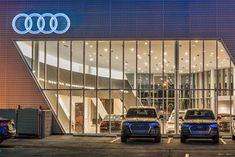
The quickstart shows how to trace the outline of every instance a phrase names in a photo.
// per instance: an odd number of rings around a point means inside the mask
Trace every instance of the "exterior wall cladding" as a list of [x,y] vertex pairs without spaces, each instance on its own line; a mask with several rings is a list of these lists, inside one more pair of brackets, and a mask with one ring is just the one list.
[[[23,62],[12,40],[21,39],[66,39],[70,38],[91,39],[111,38],[112,39],[139,39],[143,38],[150,39],[152,38],[157,39],[195,39],[199,38],[202,39],[222,39],[231,55],[235,58],[235,0],[72,0],[63,0],[41,1],[33,0],[17,1],[1,0],[0,7],[0,98],[0,108],[14,108],[19,105],[28,106],[39,106],[46,107],[47,103]],[[46,35],[41,34],[37,35],[19,35],[14,32],[11,26],[12,19],[17,14],[22,12],[29,13],[37,12],[38,13],[43,13],[47,12],[54,13],[62,12],[67,14],[70,18],[71,22],[71,26],[68,32],[62,35],[58,35],[54,34]]]

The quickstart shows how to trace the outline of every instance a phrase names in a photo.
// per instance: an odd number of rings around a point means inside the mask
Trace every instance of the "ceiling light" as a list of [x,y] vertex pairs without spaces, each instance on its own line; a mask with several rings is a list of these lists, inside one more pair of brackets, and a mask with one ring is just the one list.
[[90,45],[90,48],[93,48],[93,45]]
[[148,64],[146,61],[145,63],[144,63],[146,67]]
[[185,55],[188,55],[188,52],[185,52]]
[[140,71],[141,69],[139,66],[138,70]]
[[222,49],[219,50],[222,52],[224,52],[224,50]]
[[85,45],[88,45],[90,43],[86,42],[85,41]]
[[65,42],[67,41],[62,41],[63,44],[67,43]]
[[195,39],[195,43],[198,43],[200,41],[196,40]]
[[134,48],[132,48],[129,50],[133,52],[134,50]]
[[153,53],[153,50],[149,51],[152,53]]
[[145,46],[146,45],[149,43],[145,42]]
[[138,54],[138,59],[142,59],[143,58],[139,55]]
[[167,54],[167,52],[164,52],[165,57]]
[[92,61],[95,59],[91,58],[88,60]]
[[104,51],[107,52],[109,50],[106,48],[104,48]]
[[117,60],[120,58],[117,56],[114,58]]

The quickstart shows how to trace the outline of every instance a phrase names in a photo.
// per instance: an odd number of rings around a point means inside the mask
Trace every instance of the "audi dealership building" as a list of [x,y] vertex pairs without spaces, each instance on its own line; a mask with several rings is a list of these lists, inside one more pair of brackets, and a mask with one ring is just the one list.
[[86,0],[20,1],[13,1],[2,0],[0,6],[0,109],[30,108],[44,110],[51,110],[54,118],[63,133],[71,134],[114,134],[119,133],[118,127],[111,127],[113,123],[120,121],[130,106],[155,106],[162,119],[162,134],[179,134],[178,122],[182,112],[190,108],[208,108],[213,110],[215,114],[223,116],[228,122],[228,127],[221,130],[225,134],[230,134],[232,117],[235,113],[235,76],[234,60],[235,54],[235,1],[230,0]]

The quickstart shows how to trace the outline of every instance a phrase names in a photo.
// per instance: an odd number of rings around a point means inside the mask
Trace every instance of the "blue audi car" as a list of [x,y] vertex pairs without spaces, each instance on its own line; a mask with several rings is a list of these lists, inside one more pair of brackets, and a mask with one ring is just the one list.
[[5,119],[7,118],[1,118],[0,116],[0,143],[1,143],[5,140],[11,138],[15,136],[16,132],[15,124],[13,120]]
[[183,122],[181,128],[181,142],[184,143],[185,143],[188,138],[207,138],[212,139],[214,143],[219,143],[219,126],[212,110],[206,109],[190,109],[188,110],[187,110],[185,115],[183,119]]
[[141,106],[137,107],[131,107],[127,112],[125,119],[122,124],[121,138],[121,142],[128,142],[126,141],[130,138],[153,138],[155,142],[159,143],[161,140],[160,124],[159,123],[157,113],[155,108],[153,107],[148,107]]

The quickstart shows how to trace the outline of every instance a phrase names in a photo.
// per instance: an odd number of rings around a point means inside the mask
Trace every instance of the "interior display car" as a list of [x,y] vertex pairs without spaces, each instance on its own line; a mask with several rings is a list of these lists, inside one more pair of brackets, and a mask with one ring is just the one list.
[[183,119],[183,120],[181,128],[181,142],[184,143],[185,143],[188,138],[208,138],[212,139],[214,143],[219,143],[219,126],[212,110],[206,109],[191,109],[187,110]]
[[220,114],[218,114],[218,118],[219,128],[221,132],[229,132],[230,130],[230,114],[224,113]]
[[154,107],[150,107],[138,106],[136,107],[130,107],[128,111],[127,112],[125,119],[122,124],[121,138],[121,142],[128,142],[126,141],[130,138],[153,138],[155,142],[159,142],[158,143],[161,141],[161,130],[159,121],[156,110]]
[[16,132],[15,124],[13,120],[11,120],[4,118],[0,117],[0,143],[7,139],[11,138],[15,136]]
[[[123,116],[121,115],[116,115],[112,114],[110,115],[106,115],[102,121],[101,120],[100,128],[101,132],[109,131],[109,126],[111,122],[111,130],[121,130],[121,124],[123,120]],[[109,121],[110,119],[110,123]]]
[[[175,110],[173,110],[167,122],[166,129],[167,133],[175,133],[175,129],[176,131],[175,126]],[[179,112],[179,116],[178,116],[179,118],[179,122],[178,120],[179,124],[179,132],[181,129],[182,119],[184,116],[185,112],[184,110],[180,110]]]

